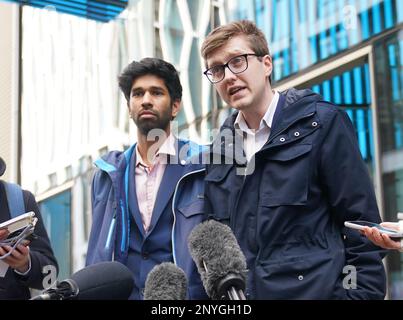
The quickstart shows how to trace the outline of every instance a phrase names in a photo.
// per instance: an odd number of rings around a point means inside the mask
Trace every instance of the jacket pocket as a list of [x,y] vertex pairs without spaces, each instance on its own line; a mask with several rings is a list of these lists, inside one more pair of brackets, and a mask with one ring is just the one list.
[[345,294],[344,290],[335,290],[335,286],[341,281],[340,276],[340,272],[342,267],[340,264],[343,259],[337,259],[334,254],[324,251],[296,257],[266,263],[258,264],[256,268],[256,288],[258,299],[345,299]]
[[179,212],[184,216],[187,218],[199,214],[204,214],[204,203],[203,199],[198,199],[184,206],[178,207],[178,212]]
[[206,202],[208,206],[206,209],[206,214],[209,218],[223,222],[228,224],[230,213],[230,207],[234,201],[234,178],[230,171],[234,168],[232,164],[224,164],[220,165],[213,165],[213,168],[208,173],[205,178],[205,186]]
[[276,150],[272,150],[265,155],[265,163],[262,174],[262,180],[261,205],[269,207],[284,205],[304,205],[307,201],[310,172],[310,152],[312,149],[312,144],[299,144],[292,146],[285,146]]

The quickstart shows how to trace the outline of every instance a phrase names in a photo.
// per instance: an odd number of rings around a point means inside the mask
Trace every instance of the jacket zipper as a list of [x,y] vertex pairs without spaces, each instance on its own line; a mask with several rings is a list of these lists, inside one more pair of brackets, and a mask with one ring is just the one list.
[[[105,247],[107,249],[110,247],[112,239],[112,235],[116,224],[117,210],[117,204],[115,200],[113,203],[113,216],[109,229],[107,237],[107,239]],[[114,250],[112,253],[112,262],[114,259]]]

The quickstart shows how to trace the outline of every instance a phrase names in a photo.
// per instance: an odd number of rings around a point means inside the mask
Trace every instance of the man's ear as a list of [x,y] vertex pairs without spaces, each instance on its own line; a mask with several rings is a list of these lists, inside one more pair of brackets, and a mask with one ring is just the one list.
[[127,107],[130,119],[131,117],[132,119],[132,116],[130,108],[129,101],[127,101]]
[[181,100],[177,99],[173,101],[172,105],[171,118],[172,120],[175,119],[180,110],[181,104]]
[[265,67],[266,78],[267,77],[269,77],[271,75],[272,71],[272,67],[273,67],[272,63],[272,59],[270,55],[265,55],[262,59],[263,63]]

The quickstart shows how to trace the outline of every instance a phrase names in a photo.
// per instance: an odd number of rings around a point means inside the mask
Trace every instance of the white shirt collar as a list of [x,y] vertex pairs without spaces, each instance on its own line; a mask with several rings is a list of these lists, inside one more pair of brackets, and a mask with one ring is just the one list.
[[[154,157],[153,162],[154,164],[156,157],[157,159],[159,155],[169,155],[174,156],[176,155],[175,140],[174,136],[171,133],[166,140],[163,143],[156,153],[155,157]],[[137,167],[140,163],[143,164],[145,163],[142,158],[138,149],[138,143],[136,146],[136,165]]]
[[[279,98],[279,93],[276,91],[274,91],[273,99],[272,100],[266,111],[266,112],[261,120],[258,131],[266,127],[270,129],[272,126],[272,124],[274,116],[277,106]],[[252,131],[248,126],[241,111],[238,114],[234,123],[234,126],[238,129],[242,130],[242,131],[247,133],[251,133]]]

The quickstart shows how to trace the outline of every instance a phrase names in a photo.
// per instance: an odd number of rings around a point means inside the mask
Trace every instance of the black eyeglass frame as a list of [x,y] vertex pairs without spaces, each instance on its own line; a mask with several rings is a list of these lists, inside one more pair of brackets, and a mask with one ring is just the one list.
[[[225,77],[225,68],[227,68],[234,74],[239,74],[247,70],[248,68],[248,56],[252,56],[261,57],[263,56],[253,53],[247,53],[239,55],[233,57],[224,64],[220,65],[216,65],[209,68],[203,72],[203,73],[212,84],[215,84],[221,82]],[[246,66],[244,70],[237,72],[235,72],[230,68],[229,63],[234,59],[238,58],[240,57],[244,57],[246,62]],[[224,71],[221,79],[217,81],[212,81],[214,80],[210,79],[207,73],[212,69],[218,67],[222,67]]]

